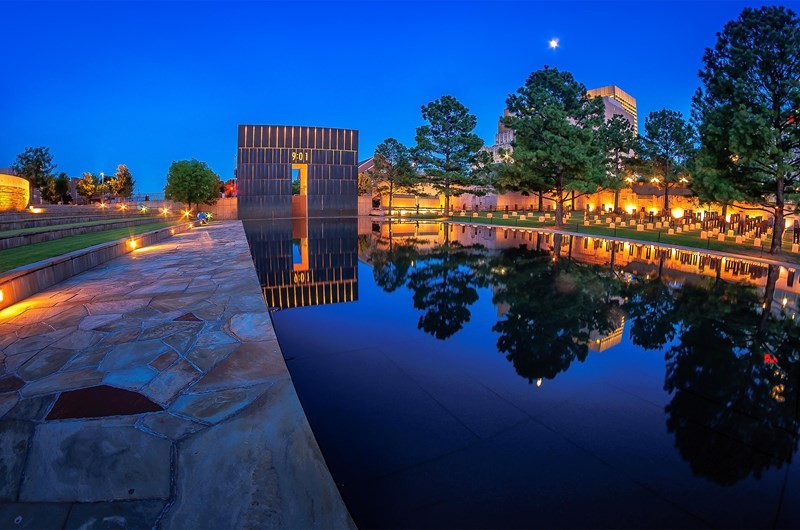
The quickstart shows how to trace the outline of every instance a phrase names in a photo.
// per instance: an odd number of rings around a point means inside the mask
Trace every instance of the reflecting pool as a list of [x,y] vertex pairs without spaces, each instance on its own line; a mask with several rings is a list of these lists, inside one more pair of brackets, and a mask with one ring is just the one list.
[[245,229],[281,346],[300,398],[330,470],[359,527],[432,528],[613,527],[800,527],[800,471],[796,462],[799,432],[800,329],[796,320],[800,282],[792,268],[675,249],[522,230],[435,223],[379,223],[351,220],[244,221]]

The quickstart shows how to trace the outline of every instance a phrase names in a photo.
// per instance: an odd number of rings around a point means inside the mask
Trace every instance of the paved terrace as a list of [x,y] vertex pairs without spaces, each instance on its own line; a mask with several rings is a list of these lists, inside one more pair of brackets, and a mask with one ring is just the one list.
[[0,501],[0,528],[87,527],[232,528],[236,527],[349,528],[354,526],[327,469],[298,400],[270,321],[240,222],[224,222],[193,230],[111,261],[0,312]]

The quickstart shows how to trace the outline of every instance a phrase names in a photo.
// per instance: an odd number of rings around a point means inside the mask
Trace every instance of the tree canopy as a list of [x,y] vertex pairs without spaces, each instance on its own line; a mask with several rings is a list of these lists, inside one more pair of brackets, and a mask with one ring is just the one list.
[[417,144],[413,152],[413,156],[425,178],[425,182],[431,185],[437,192],[445,195],[445,212],[450,212],[450,197],[467,193],[484,194],[486,182],[481,171],[476,171],[476,158],[483,144],[483,140],[473,132],[477,124],[477,118],[453,96],[446,95],[422,107],[422,116],[428,123],[417,128],[415,140]]
[[631,160],[636,142],[636,134],[631,123],[621,115],[615,115],[610,119],[605,121],[600,129],[601,136],[606,155],[607,177],[603,183],[602,188],[614,190],[615,194],[614,201],[614,211],[619,209],[619,191],[628,184],[625,179],[631,176]]
[[217,174],[212,171],[205,162],[194,159],[173,162],[169,168],[165,190],[165,198],[185,203],[191,209],[193,205],[216,203],[219,193],[220,180]]
[[604,109],[601,98],[588,98],[585,86],[575,80],[571,74],[554,68],[546,67],[531,74],[523,87],[507,98],[507,107],[511,114],[502,119],[504,124],[515,131],[513,163],[497,177],[499,189],[527,193],[549,190],[556,203],[556,223],[562,227],[564,206],[570,192],[579,195],[596,192],[605,177],[604,164],[606,154],[598,130],[603,122]]
[[693,98],[693,114],[698,125],[700,142],[699,171],[712,179],[725,179],[726,183],[718,188],[707,186],[714,201],[740,197],[765,209],[774,215],[775,225],[770,251],[780,254],[785,214],[797,206],[800,195],[800,121],[800,21],[794,12],[784,7],[771,6],[755,9],[746,7],[737,19],[726,24],[714,47],[705,51],[700,77],[702,84]]
[[48,147],[27,147],[24,152],[18,155],[15,162],[11,167],[17,175],[29,181],[33,187],[40,189],[43,198],[51,201],[55,194],[54,190],[52,190],[54,177],[53,172],[57,166],[53,163],[53,159]]
[[133,193],[135,182],[131,173],[125,164],[119,164],[114,177],[109,183],[111,192],[112,192],[117,196],[123,198],[129,198]]
[[669,212],[669,189],[680,183],[688,183],[688,164],[695,150],[694,139],[694,132],[692,126],[684,120],[681,112],[665,109],[649,113],[645,121],[645,134],[638,139],[636,152],[639,158],[639,167],[655,184],[664,189],[664,210]]
[[393,196],[395,192],[406,192],[411,193],[415,192],[420,180],[414,170],[411,163],[411,155],[409,149],[394,138],[388,138],[377,146],[374,156],[374,167],[372,171],[373,181],[377,183],[377,191],[388,194],[389,201],[388,206],[391,215]]

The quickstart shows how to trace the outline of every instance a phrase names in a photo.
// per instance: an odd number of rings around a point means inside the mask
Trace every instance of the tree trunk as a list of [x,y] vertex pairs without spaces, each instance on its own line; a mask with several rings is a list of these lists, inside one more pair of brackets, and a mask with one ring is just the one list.
[[664,195],[664,209],[666,214],[669,214],[670,211],[669,206],[669,187],[665,182]]
[[556,209],[555,213],[556,221],[556,226],[560,228],[564,225],[563,219],[564,203],[564,197],[563,190],[559,185],[556,190]]
[[391,218],[392,212],[392,199],[394,195],[394,182],[390,180],[389,183],[389,215]]
[[449,215],[450,209],[450,184],[448,180],[445,185],[445,210],[444,214],[445,216]]
[[771,254],[782,254],[782,240],[785,229],[785,224],[783,202],[781,196],[780,206],[776,205],[775,210],[775,219],[770,249]]
[[539,198],[538,205],[538,210],[539,212],[543,212],[543,193],[544,192],[540,191],[538,193],[538,200]]
[[721,223],[724,231],[727,229],[727,209],[728,205],[726,201],[722,203]]
[[614,198],[614,212],[617,213],[619,208],[619,201],[620,191],[619,189],[615,189]]

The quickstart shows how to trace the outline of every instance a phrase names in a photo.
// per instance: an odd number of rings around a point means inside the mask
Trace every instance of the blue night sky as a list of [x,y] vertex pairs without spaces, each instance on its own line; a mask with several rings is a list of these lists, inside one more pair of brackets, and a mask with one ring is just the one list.
[[[76,3],[0,2],[4,49],[0,56],[0,168],[9,166],[26,146],[49,146],[59,170],[78,177],[82,171],[113,173],[118,163],[126,163],[136,177],[138,193],[162,191],[168,167],[173,160],[195,158],[205,161],[224,179],[232,178],[236,143],[236,125],[240,123],[307,125],[353,128],[360,130],[360,160],[369,157],[377,144],[390,135],[411,146],[416,126],[422,125],[420,106],[445,94],[453,94],[478,117],[478,134],[491,145],[507,94],[514,92],[531,72],[548,64],[570,72],[589,89],[614,83],[637,99],[640,128],[649,112],[666,107],[688,114],[704,49],[714,44],[716,34],[746,6],[763,5],[755,2],[594,2],[437,3],[385,2],[335,3],[212,3],[106,2]],[[560,38],[560,48],[548,49],[549,38]],[[798,12],[798,3],[784,3]]]

